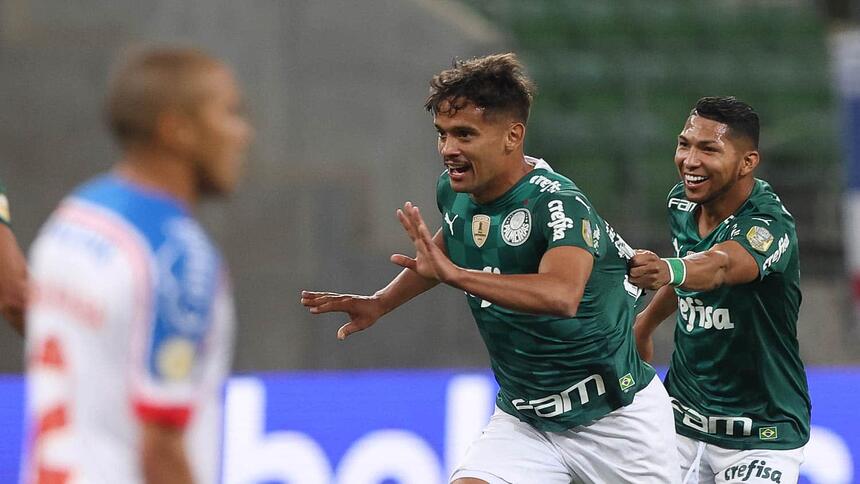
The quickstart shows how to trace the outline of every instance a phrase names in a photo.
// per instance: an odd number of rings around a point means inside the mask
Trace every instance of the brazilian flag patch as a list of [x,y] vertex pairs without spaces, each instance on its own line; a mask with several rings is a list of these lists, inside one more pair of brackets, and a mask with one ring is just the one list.
[[622,391],[626,391],[635,385],[635,381],[631,374],[629,373],[619,379],[619,384]]
[[770,427],[761,427],[759,430],[759,440],[775,440],[778,438],[778,434],[777,427],[772,426]]

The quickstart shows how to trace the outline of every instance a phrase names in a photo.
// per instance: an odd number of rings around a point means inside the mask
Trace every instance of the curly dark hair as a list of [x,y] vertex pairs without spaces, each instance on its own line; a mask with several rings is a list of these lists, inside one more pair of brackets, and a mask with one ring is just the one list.
[[452,68],[445,70],[434,76],[430,82],[430,93],[424,105],[427,110],[434,114],[439,113],[442,102],[449,102],[444,112],[454,114],[469,103],[484,109],[486,115],[493,115],[502,113],[511,115],[526,124],[536,85],[523,73],[523,68],[516,55],[511,53],[489,55],[465,60],[455,59]]
[[697,115],[727,125],[732,135],[749,139],[758,150],[760,129],[758,114],[750,105],[731,96],[723,97],[704,97],[698,100],[690,115]]

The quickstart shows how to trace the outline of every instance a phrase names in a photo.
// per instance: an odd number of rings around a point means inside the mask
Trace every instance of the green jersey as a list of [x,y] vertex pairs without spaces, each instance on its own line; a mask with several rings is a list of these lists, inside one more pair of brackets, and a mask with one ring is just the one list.
[[681,183],[671,190],[668,199],[669,220],[674,247],[679,257],[708,250],[716,244],[731,240],[740,244],[755,260],[759,268],[759,279],[749,283],[702,292],[675,289],[678,299],[677,323],[674,335],[675,347],[665,385],[673,400],[677,433],[728,449],[795,449],[807,443],[810,426],[810,404],[804,367],[799,354],[796,325],[801,298],[798,246],[793,218],[766,182],[757,179],[753,190],[743,205],[705,237],[699,235],[696,217],[696,204],[687,200]]
[[8,200],[5,194],[5,188],[3,185],[2,180],[0,180],[0,224],[10,225],[11,221],[10,211],[9,207]]
[[562,431],[600,418],[609,412],[631,402],[636,392],[647,385],[654,376],[654,370],[639,358],[632,335],[634,307],[640,291],[626,281],[627,259],[633,252],[619,235],[600,217],[584,194],[568,178],[539,167],[529,173],[498,199],[488,204],[478,204],[466,193],[452,191],[447,171],[440,176],[437,187],[437,204],[443,217],[442,230],[447,253],[454,263],[464,268],[500,274],[536,274],[543,254],[554,247],[571,246],[582,248],[594,256],[594,265],[575,318],[529,314],[511,310],[467,294],[466,298],[489,353],[492,369],[500,388],[496,403],[502,410],[541,430]]

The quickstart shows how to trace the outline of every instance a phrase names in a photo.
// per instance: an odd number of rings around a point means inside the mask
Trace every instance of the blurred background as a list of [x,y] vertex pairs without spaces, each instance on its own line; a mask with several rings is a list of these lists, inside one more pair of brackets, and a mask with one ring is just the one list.
[[[798,221],[804,296],[798,328],[803,358],[809,366],[850,366],[860,363],[860,328],[856,317],[860,240],[860,168],[860,3],[856,0],[563,1],[543,0],[245,0],[90,0],[84,1],[0,0],[0,176],[8,190],[15,232],[25,250],[62,196],[82,181],[109,168],[119,154],[102,122],[102,101],[110,69],[130,45],[172,43],[199,46],[228,61],[240,77],[257,134],[243,184],[232,200],[205,205],[200,216],[231,264],[240,325],[234,367],[237,372],[403,368],[486,368],[488,358],[460,292],[441,286],[384,318],[374,328],[341,343],[334,336],[344,317],[312,317],[298,304],[301,289],[370,293],[386,284],[399,270],[387,261],[391,253],[411,250],[393,213],[407,199],[435,214],[434,181],[442,168],[430,115],[422,109],[430,77],[459,58],[504,51],[516,51],[539,86],[527,136],[527,154],[543,158],[582,187],[600,211],[631,245],[670,254],[664,197],[677,178],[672,159],[677,134],[696,99],[708,95],[734,95],[752,104],[762,116],[762,163],[757,175],[769,181]],[[5,325],[0,326],[0,372],[19,373],[22,368],[21,340]],[[672,323],[666,323],[657,337],[657,364],[667,364],[671,348]]]
[[[857,1],[649,1],[380,0],[366,1],[90,0],[86,1],[0,0],[0,176],[7,186],[17,236],[25,250],[58,200],[78,183],[110,167],[119,155],[101,120],[102,99],[111,67],[130,45],[172,42],[200,46],[227,60],[241,77],[257,135],[243,185],[232,201],[205,207],[201,218],[224,250],[234,277],[240,326],[235,364],[236,371],[408,367],[486,367],[486,354],[460,292],[441,287],[386,317],[370,331],[339,344],[333,336],[344,318],[337,316],[310,317],[298,302],[300,289],[371,293],[397,273],[387,256],[411,249],[393,213],[407,199],[435,212],[435,179],[442,168],[430,115],[421,108],[431,75],[451,65],[452,59],[503,51],[517,51],[539,86],[527,137],[527,153],[543,158],[582,187],[602,213],[632,245],[670,254],[664,199],[677,177],[672,160],[676,137],[694,101],[704,95],[737,95],[761,113],[763,162],[758,175],[770,182],[797,219],[801,247],[804,297],[799,328],[803,356],[808,364],[860,363],[858,327],[853,321],[850,252],[860,241],[844,229],[850,206],[852,130],[849,87],[860,84],[860,74],[840,84],[840,73],[858,62],[860,47],[850,41],[860,8]],[[0,329],[0,371],[19,372],[22,366],[19,339],[4,325]],[[659,364],[669,361],[671,324],[664,324],[657,344]]]

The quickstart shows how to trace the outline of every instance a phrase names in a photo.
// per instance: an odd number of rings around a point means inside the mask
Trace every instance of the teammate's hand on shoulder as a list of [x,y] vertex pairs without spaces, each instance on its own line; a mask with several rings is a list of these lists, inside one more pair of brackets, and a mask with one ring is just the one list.
[[365,329],[373,325],[385,312],[381,300],[376,296],[367,296],[324,292],[302,291],[301,296],[301,302],[303,306],[308,307],[311,314],[319,314],[331,312],[342,312],[347,314],[350,320],[338,329],[337,336],[338,340],[344,340],[351,334]]
[[668,284],[670,280],[670,276],[666,262],[664,261],[652,251],[637,249],[634,255],[628,263],[628,268],[629,282],[640,288],[645,289],[656,290]]

